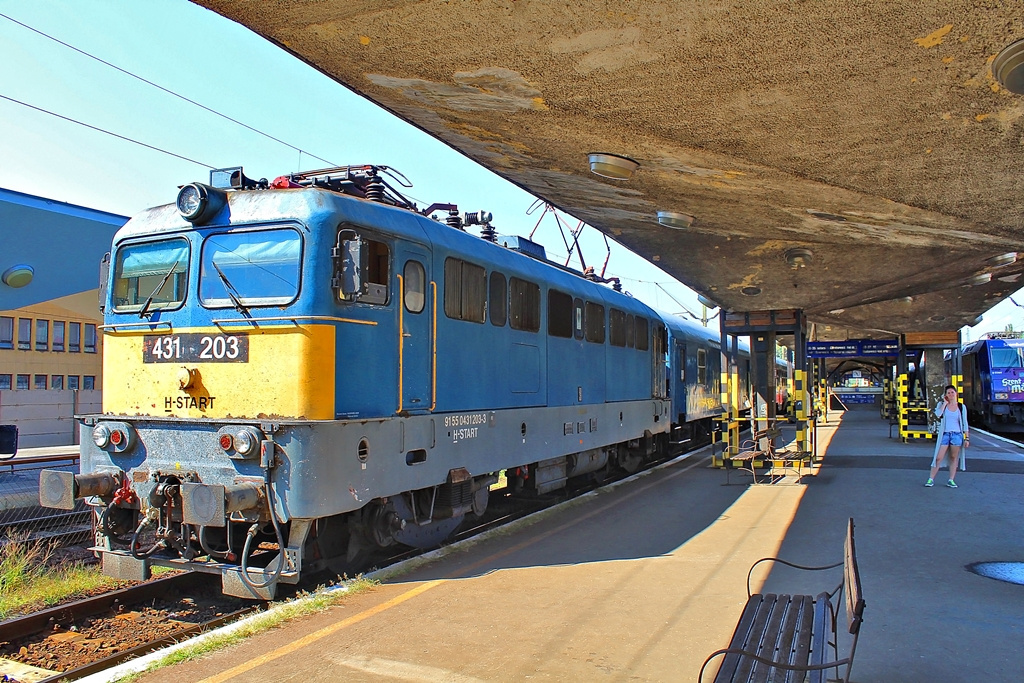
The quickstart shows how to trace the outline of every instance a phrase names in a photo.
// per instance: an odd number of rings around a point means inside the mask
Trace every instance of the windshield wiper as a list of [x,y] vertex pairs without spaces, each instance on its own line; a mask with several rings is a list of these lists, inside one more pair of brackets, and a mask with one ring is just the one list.
[[165,274],[159,283],[146,300],[139,312],[139,317],[143,318],[147,317],[148,311],[156,295],[165,285],[172,274],[178,265],[176,261]]
[[215,261],[211,260],[211,264],[216,271],[220,279],[225,286],[225,290],[233,304],[235,309],[248,318],[252,317],[247,307],[242,304],[238,295],[238,291],[232,284],[216,263]]

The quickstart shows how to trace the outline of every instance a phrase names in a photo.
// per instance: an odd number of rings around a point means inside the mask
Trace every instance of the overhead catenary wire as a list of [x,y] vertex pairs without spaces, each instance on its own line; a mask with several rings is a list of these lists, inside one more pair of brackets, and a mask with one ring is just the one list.
[[321,157],[229,116],[158,84],[61,40],[42,31],[0,12],[0,17],[98,62],[160,90],[253,132],[299,152],[301,161],[301,155],[303,154],[335,167],[340,165]]
[[8,101],[34,110],[117,138],[159,152],[199,165],[211,170],[216,168],[215,166],[154,146],[75,119],[41,108],[2,94],[0,94],[0,99]]

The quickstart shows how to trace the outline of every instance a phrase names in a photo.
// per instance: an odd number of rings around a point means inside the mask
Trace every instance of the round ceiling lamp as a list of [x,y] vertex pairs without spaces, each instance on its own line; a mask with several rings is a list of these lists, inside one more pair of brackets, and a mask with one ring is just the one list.
[[796,247],[786,251],[784,256],[786,261],[792,269],[796,270],[805,267],[813,261],[813,254],[811,250],[803,247]]
[[660,224],[666,227],[677,229],[687,229],[691,227],[695,220],[694,216],[687,214],[668,211],[657,211],[657,219]]
[[0,276],[0,280],[6,285],[13,288],[18,288],[26,286],[32,281],[34,274],[34,270],[30,265],[20,264],[11,267],[4,271]]
[[1020,95],[1024,94],[1024,38],[1012,43],[999,52],[992,62],[992,73],[996,80],[1008,91]]
[[588,158],[591,172],[602,177],[618,180],[626,180],[630,179],[640,164],[634,160],[623,156],[606,153],[591,153]]

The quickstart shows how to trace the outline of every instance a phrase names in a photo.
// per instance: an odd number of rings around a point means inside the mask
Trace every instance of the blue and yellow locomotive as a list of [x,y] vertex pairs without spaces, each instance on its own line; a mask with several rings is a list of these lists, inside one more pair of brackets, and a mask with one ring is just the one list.
[[[665,319],[635,298],[546,260],[542,248],[526,239],[497,236],[486,213],[460,214],[454,205],[434,205],[422,213],[389,183],[384,168],[361,165],[253,182],[238,169],[213,172],[210,184],[191,183],[180,188],[176,203],[149,210],[131,219],[116,235],[100,289],[105,323],[103,413],[81,417],[81,474],[43,471],[39,490],[42,504],[65,508],[84,496],[95,509],[96,543],[106,574],[143,579],[154,564],[221,574],[226,594],[272,597],[279,583],[295,583],[305,571],[355,568],[366,552],[394,544],[431,548],[450,535],[468,513],[482,515],[501,472],[511,492],[540,495],[564,487],[569,479],[617,467],[630,471],[668,447],[672,424],[718,414],[718,354],[704,328]],[[676,349],[688,341],[694,371],[666,373],[670,336]],[[466,224],[480,225],[481,238],[465,232]],[[443,222],[427,216],[442,210]]]

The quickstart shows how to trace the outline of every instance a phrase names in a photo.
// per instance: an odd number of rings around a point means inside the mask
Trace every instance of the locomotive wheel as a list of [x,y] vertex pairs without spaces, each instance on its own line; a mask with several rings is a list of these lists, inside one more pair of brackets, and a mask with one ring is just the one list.
[[356,576],[371,567],[376,555],[371,545],[359,531],[358,525],[352,523],[353,514],[342,514],[320,519],[316,521],[316,537],[310,540],[307,545],[310,558],[322,561],[330,573],[342,576]]

